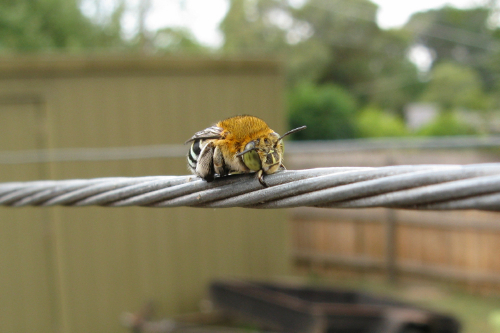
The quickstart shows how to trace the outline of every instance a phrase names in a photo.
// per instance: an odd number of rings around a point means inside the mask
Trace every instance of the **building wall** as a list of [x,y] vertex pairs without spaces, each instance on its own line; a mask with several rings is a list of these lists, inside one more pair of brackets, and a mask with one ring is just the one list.
[[[285,212],[235,209],[81,208],[0,208],[0,309],[0,332],[122,332],[119,322],[121,312],[138,310],[145,301],[154,300],[159,318],[193,310],[205,295],[207,283],[215,277],[268,278],[289,272]],[[251,114],[263,118],[276,131],[283,132],[284,124],[282,105],[282,76],[279,65],[274,61],[184,60],[152,58],[52,59],[0,59],[0,151],[95,147],[121,147],[184,142],[194,133],[224,118],[238,114]],[[187,173],[185,158],[154,158],[122,161],[73,161],[52,163],[0,164],[0,182],[32,180],[155,175],[182,175]]]

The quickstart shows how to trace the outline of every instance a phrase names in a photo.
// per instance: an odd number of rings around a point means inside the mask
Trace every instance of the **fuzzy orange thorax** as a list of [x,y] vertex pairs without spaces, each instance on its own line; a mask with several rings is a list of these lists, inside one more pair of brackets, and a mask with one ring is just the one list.
[[242,150],[247,143],[258,138],[264,137],[273,132],[264,121],[256,117],[250,116],[237,116],[219,122],[217,125],[223,129],[223,139],[226,143],[226,146],[230,154],[236,154]]

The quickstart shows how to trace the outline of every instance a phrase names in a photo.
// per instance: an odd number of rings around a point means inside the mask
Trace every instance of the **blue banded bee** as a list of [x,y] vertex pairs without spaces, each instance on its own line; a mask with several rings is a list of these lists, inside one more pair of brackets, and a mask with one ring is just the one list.
[[256,172],[259,181],[263,186],[267,186],[263,178],[263,174],[272,174],[285,166],[282,164],[284,148],[282,139],[288,135],[306,128],[305,126],[294,129],[281,136],[268,127],[264,121],[256,117],[247,115],[240,115],[223,120],[214,125],[194,134],[186,143],[192,142],[188,155],[188,168],[194,174],[209,182],[213,180],[215,175],[224,176],[231,174]]

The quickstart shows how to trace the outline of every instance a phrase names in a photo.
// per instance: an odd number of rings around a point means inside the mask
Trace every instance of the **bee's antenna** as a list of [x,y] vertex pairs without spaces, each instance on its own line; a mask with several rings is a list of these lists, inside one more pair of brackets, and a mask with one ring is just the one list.
[[279,137],[274,146],[276,147],[279,141],[280,141],[286,136],[305,129],[308,127],[306,126],[302,126],[291,130],[287,132],[283,135],[280,137]]
[[254,147],[252,148],[250,148],[243,151],[235,155],[237,157],[241,156],[253,150],[257,150],[259,148]]

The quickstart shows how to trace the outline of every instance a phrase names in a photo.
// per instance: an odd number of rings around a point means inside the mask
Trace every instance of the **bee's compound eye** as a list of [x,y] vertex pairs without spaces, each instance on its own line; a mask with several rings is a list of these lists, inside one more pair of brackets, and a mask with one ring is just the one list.
[[242,158],[244,163],[249,169],[253,171],[257,171],[261,169],[262,168],[261,164],[261,160],[259,154],[254,150],[252,150],[242,155]]

